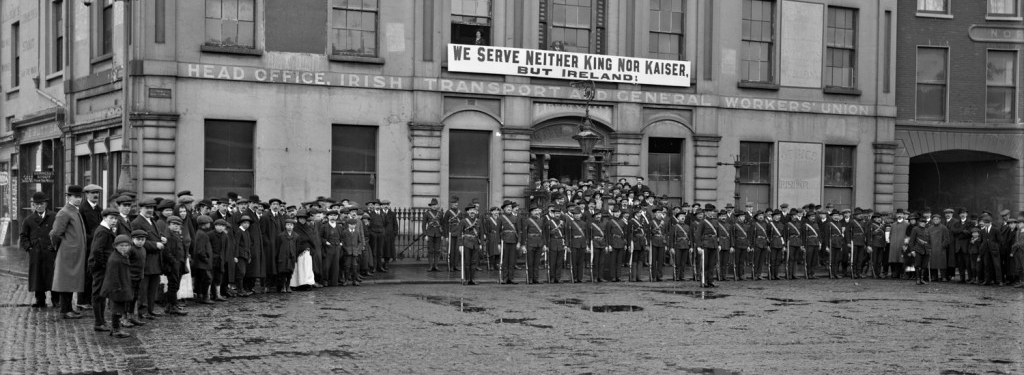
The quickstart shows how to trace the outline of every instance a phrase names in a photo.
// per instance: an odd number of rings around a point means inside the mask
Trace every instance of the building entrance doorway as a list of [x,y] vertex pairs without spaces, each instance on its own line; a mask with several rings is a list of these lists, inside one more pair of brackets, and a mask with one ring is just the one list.
[[563,155],[551,155],[548,165],[548,178],[555,178],[564,183],[568,183],[574,181],[578,181],[584,177],[585,173],[584,166],[584,162],[587,158],[583,156]]
[[589,180],[599,181],[603,178],[602,156],[587,157],[579,153],[574,154],[557,152],[551,153],[543,151],[534,150],[533,155],[531,169],[532,180],[538,182],[553,178],[565,184]]
[[946,150],[919,155],[911,158],[909,168],[909,210],[919,210],[929,207],[933,213],[952,207],[963,207],[974,213],[984,210],[997,212],[1005,208],[1014,208],[1016,186],[1014,169],[1019,161],[1002,155],[984,152],[965,150]]

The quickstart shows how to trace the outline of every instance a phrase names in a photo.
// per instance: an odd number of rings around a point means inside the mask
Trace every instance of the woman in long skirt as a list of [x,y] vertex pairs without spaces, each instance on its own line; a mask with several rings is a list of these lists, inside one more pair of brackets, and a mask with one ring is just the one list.
[[294,232],[298,237],[296,241],[297,259],[290,284],[290,287],[311,286],[315,284],[315,276],[313,266],[313,260],[312,256],[314,245],[306,224],[307,214],[305,210],[299,210],[296,215],[297,223],[293,224],[294,228]]

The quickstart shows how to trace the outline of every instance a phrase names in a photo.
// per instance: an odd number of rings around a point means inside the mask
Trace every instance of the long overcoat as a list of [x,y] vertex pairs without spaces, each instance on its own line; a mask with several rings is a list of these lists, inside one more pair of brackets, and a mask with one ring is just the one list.
[[71,204],[67,204],[57,214],[55,218],[53,228],[50,233],[51,241],[57,249],[57,254],[55,262],[52,290],[56,292],[84,292],[85,271],[88,251],[86,247],[87,237],[83,220],[77,207]]

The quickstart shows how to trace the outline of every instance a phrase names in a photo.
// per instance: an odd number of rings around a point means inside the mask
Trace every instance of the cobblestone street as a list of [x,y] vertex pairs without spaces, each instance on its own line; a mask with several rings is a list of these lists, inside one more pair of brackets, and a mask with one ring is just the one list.
[[123,373],[289,373],[330,371],[338,373],[608,373],[630,369],[640,373],[825,373],[1024,374],[1022,327],[1024,320],[1024,295],[1019,289],[982,287],[940,283],[918,287],[909,282],[863,281],[727,282],[714,291],[702,291],[692,282],[514,286],[484,285],[469,287],[447,284],[384,284],[322,289],[311,292],[259,295],[212,306],[189,305],[187,318],[159,318],[155,323],[129,330],[136,336],[122,341],[93,333],[90,320],[60,321],[56,309],[34,310],[22,279],[0,275],[3,294],[0,360],[1,373],[85,373],[115,371]]

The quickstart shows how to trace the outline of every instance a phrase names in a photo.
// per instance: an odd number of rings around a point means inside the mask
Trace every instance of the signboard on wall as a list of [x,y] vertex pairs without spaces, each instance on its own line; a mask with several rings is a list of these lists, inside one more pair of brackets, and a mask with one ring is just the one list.
[[578,53],[505,47],[448,44],[448,71],[522,76],[557,79],[583,80],[686,87],[690,86],[690,62]]
[[798,206],[808,203],[820,201],[821,197],[822,182],[823,146],[817,143],[778,142],[777,202]]
[[794,1],[782,1],[781,19],[780,68],[781,72],[780,81],[781,85],[785,86],[821,88],[823,31],[823,5]]

